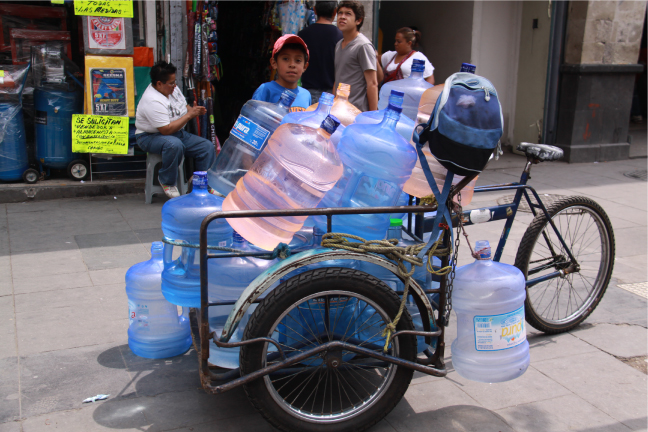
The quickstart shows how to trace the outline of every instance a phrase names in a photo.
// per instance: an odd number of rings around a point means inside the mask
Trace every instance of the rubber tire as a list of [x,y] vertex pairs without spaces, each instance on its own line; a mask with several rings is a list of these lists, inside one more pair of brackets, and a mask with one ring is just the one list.
[[[68,177],[72,180],[81,181],[87,179],[90,173],[90,170],[88,162],[82,159],[76,159],[78,160],[74,160],[68,164],[67,171]],[[73,170],[74,166],[80,164],[84,166],[86,170],[85,174],[83,175],[84,176],[78,177],[73,174]]]
[[31,168],[29,168],[23,173],[22,178],[25,183],[29,184],[33,184],[37,183],[40,177],[40,174],[38,170]]
[[[332,290],[343,290],[360,294],[373,301],[383,309],[392,320],[396,315],[400,305],[400,299],[397,294],[380,280],[364,272],[352,269],[331,267],[311,270],[294,277],[278,286],[261,302],[252,315],[244,333],[244,340],[268,335],[271,327],[282,313],[299,300],[315,293]],[[328,424],[309,423],[289,414],[273,400],[265,385],[262,377],[243,386],[250,402],[268,422],[278,429],[287,432],[345,432],[365,430],[382,420],[398,403],[406,392],[413,375],[414,370],[399,366],[390,385],[380,399],[364,412],[346,421]],[[261,368],[264,344],[258,343],[241,347],[240,355],[241,377]],[[416,337],[404,335],[399,337],[400,358],[412,361],[416,360]],[[412,319],[405,309],[397,326],[397,330],[414,330]]]
[[[581,196],[573,196],[556,201],[546,209],[552,218],[558,213],[572,206],[580,206],[589,208],[600,217],[609,240],[610,248],[610,255],[608,261],[608,270],[604,276],[604,280],[600,290],[596,293],[592,304],[585,312],[566,323],[560,325],[547,321],[537,314],[530,301],[528,290],[525,302],[525,319],[534,328],[547,334],[556,334],[566,332],[576,327],[592,313],[602,298],[607,288],[613,271],[615,252],[615,239],[611,223],[607,215],[601,206],[591,199]],[[540,213],[533,220],[527,229],[522,239],[516,255],[515,266],[522,271],[527,280],[529,264],[535,246],[541,234],[548,222],[544,214]],[[541,237],[540,241],[545,241]]]

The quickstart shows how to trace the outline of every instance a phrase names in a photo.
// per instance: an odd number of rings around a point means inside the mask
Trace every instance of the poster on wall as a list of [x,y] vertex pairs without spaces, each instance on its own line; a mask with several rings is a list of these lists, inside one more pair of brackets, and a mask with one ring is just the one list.
[[127,18],[121,18],[97,16],[88,16],[83,19],[84,45],[85,52],[91,54],[124,54],[129,55],[133,53],[133,48],[131,20]]
[[109,116],[135,116],[134,104],[134,88],[133,59],[129,57],[116,57],[86,56],[85,64],[86,96],[86,114]]

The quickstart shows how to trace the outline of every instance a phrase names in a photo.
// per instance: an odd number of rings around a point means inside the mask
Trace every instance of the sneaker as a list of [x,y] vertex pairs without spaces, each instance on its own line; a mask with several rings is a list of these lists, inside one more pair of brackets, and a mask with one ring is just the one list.
[[162,184],[159,180],[159,176],[158,178],[159,183],[160,182],[160,185],[163,189],[166,196],[170,198],[175,198],[180,196],[179,190],[178,189],[175,185],[171,186]]
[[208,186],[208,192],[213,195],[219,196],[220,197],[225,198],[225,196],[224,196],[218,192],[210,186]]

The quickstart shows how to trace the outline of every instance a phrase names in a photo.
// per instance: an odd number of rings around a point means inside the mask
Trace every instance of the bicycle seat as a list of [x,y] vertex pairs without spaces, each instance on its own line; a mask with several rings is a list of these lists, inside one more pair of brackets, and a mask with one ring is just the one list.
[[558,147],[545,144],[537,144],[522,142],[517,147],[517,151],[523,151],[527,157],[532,157],[540,161],[551,161],[558,160],[562,158],[564,153],[562,149]]

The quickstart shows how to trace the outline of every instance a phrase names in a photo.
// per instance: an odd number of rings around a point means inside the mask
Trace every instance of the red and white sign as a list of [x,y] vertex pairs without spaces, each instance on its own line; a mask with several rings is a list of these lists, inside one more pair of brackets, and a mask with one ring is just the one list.
[[106,49],[121,50],[126,49],[124,22],[124,18],[87,16],[88,39],[88,48],[95,49]]

